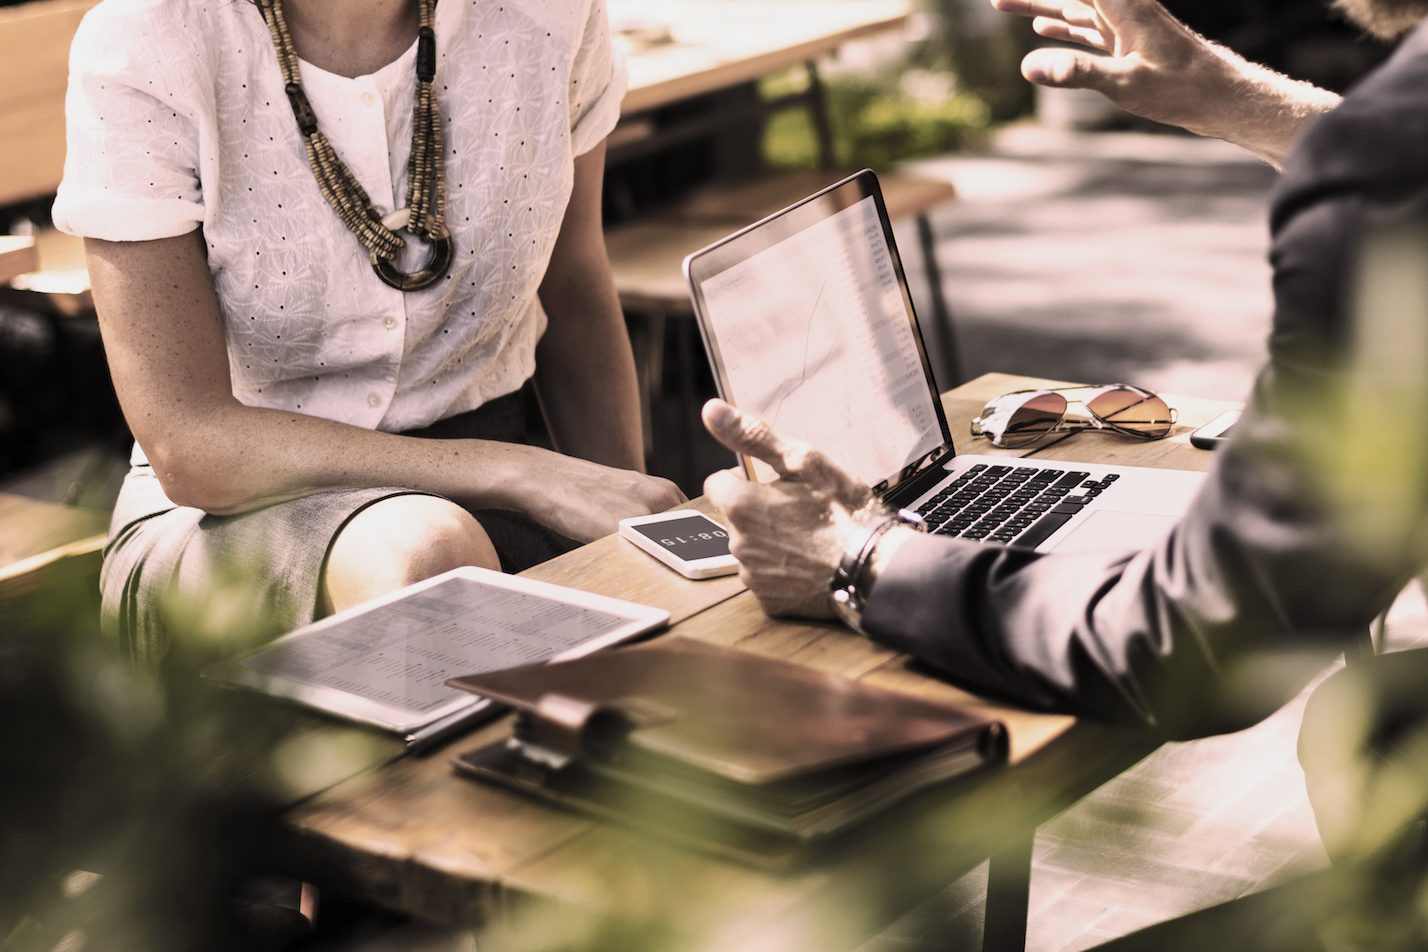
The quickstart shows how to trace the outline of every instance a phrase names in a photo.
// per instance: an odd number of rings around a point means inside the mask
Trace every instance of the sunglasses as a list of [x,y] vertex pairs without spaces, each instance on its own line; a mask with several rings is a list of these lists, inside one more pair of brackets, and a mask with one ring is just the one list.
[[[1025,447],[1056,433],[1088,428],[1107,429],[1140,439],[1153,440],[1168,436],[1178,419],[1178,411],[1168,406],[1162,397],[1148,391],[1125,383],[1098,387],[1075,387],[1018,391],[1000,396],[987,403],[980,416],[971,422],[971,435],[987,437],[993,445],[1005,448]],[[1086,391],[1085,399],[1071,401],[1061,394],[1071,391]],[[1071,417],[1068,412],[1073,405],[1082,407],[1088,415],[1084,417]]]

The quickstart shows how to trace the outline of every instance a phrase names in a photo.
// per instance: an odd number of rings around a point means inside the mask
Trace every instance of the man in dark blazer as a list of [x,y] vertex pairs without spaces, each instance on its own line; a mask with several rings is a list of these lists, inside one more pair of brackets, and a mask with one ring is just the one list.
[[[1392,369],[1373,367],[1352,313],[1362,293],[1359,258],[1367,233],[1393,227],[1393,217],[1428,195],[1428,26],[1414,30],[1393,58],[1343,101],[1244,63],[1185,30],[1152,0],[1103,0],[1084,18],[1073,1],[998,0],[1003,7],[1027,11],[1064,7],[1069,22],[1098,22],[1096,40],[1117,28],[1112,49],[1138,24],[1137,42],[1163,50],[1170,42],[1145,28],[1148,21],[1198,53],[1205,66],[1190,69],[1185,51],[1165,55],[1182,72],[1179,84],[1148,53],[1092,56],[1071,50],[1032,54],[1025,71],[1034,78],[1117,90],[1144,110],[1144,87],[1195,88],[1202,112],[1217,110],[1235,120],[1182,122],[1219,131],[1271,158],[1288,153],[1272,212],[1276,307],[1268,359],[1232,441],[1220,451],[1203,491],[1170,537],[1152,549],[1101,556],[1040,554],[893,528],[880,535],[860,576],[861,630],[982,690],[1035,706],[1140,723],[1178,734],[1202,734],[1247,724],[1284,701],[1369,624],[1425,562],[1421,487],[1409,487],[1412,508],[1405,512],[1402,487],[1381,487],[1374,480],[1412,478],[1423,439],[1405,429],[1418,406],[1401,406],[1386,390],[1360,419],[1343,419],[1356,395]],[[883,520],[865,488],[811,448],[789,444],[762,424],[715,400],[704,411],[707,428],[730,448],[768,460],[785,478],[761,487],[728,470],[710,477],[705,490],[729,517],[745,581],[770,613],[831,617],[830,581],[846,552],[855,552]],[[1428,12],[1428,0],[1353,0],[1364,22],[1387,31],[1413,25]],[[1239,691],[1235,673],[1264,674],[1254,663],[1267,655],[1282,672],[1290,655],[1304,658],[1273,690]],[[1191,79],[1230,63],[1219,89],[1244,89],[1238,103],[1227,103],[1210,80]],[[1428,375],[1427,353],[1398,382],[1405,387]],[[1401,336],[1392,314],[1376,313],[1374,326]],[[1367,467],[1358,464],[1375,452],[1388,455]],[[1266,114],[1281,120],[1258,127],[1253,119]],[[1125,19],[1106,24],[1110,9]]]
[[[1033,82],[1098,89],[1133,111],[1241,144],[1285,170],[1272,209],[1275,312],[1268,356],[1243,417],[1191,509],[1167,538],[1151,549],[1098,556],[1041,554],[882,526],[887,518],[861,484],[815,450],[789,441],[718,400],[705,407],[705,426],[730,449],[765,459],[783,478],[758,486],[727,470],[708,479],[705,491],[728,517],[744,580],[770,614],[833,618],[832,588],[855,578],[840,615],[870,638],[913,655],[975,690],[1030,706],[1138,724],[1171,736],[1195,736],[1243,727],[1279,707],[1351,644],[1428,560],[1428,214],[1428,0],[1336,0],[1342,11],[1382,38],[1405,37],[1394,57],[1343,99],[1253,65],[1193,34],[1153,0],[992,0],[1005,12],[1035,16],[1038,33],[1091,48],[1037,51],[1022,66]],[[1312,706],[1305,723],[1343,727],[1346,697],[1370,727],[1325,753],[1312,743],[1302,758],[1330,853],[1375,853],[1428,805],[1428,780],[1398,798],[1396,819],[1352,805],[1378,783],[1382,747],[1417,760],[1408,772],[1428,777],[1428,743],[1394,746],[1407,725],[1428,724],[1428,652],[1406,652],[1361,667]]]

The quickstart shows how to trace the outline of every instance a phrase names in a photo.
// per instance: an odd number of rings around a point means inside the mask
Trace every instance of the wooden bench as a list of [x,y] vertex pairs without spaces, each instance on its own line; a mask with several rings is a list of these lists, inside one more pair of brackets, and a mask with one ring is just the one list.
[[[835,171],[807,170],[774,175],[741,185],[712,187],[701,190],[655,217],[607,229],[606,240],[617,290],[626,309],[662,313],[666,316],[693,315],[682,271],[684,256],[776,211],[843,177]],[[956,197],[955,188],[947,181],[893,173],[879,176],[891,220],[913,218],[924,223],[933,208]],[[930,228],[924,242],[934,309],[944,308],[935,260],[930,256]]]
[[30,594],[44,587],[62,574],[73,573],[93,580],[93,590],[97,593],[100,556],[104,544],[108,518],[105,514],[33,499],[0,491],[0,603]]
[[16,236],[0,236],[0,286],[18,275],[35,270],[38,265],[38,259],[33,238]]
[[66,317],[88,316],[93,313],[93,300],[84,252],[84,240],[50,229],[44,229],[32,238],[33,250],[30,267],[0,282],[0,297],[18,306],[41,313]]
[[[785,172],[761,178],[739,185],[711,187],[698,191],[677,205],[674,214],[683,221],[747,224],[767,216],[843,177],[845,173],[818,169]],[[897,220],[925,215],[934,208],[957,197],[955,187],[946,180],[923,177],[897,172],[877,174],[890,219]]]
[[[615,284],[626,313],[642,317],[632,328],[641,383],[641,405],[648,454],[652,452],[652,413],[664,380],[664,355],[671,319],[682,319],[674,326],[681,416],[694,426],[695,384],[694,330],[690,325],[693,312],[681,266],[685,256],[838,180],[844,174],[827,170],[800,170],[761,177],[745,184],[712,186],[698,191],[657,216],[608,229],[605,236]],[[945,388],[961,382],[959,360],[951,314],[944,296],[929,215],[934,208],[956,197],[950,182],[893,172],[878,175],[891,220],[916,219],[931,303],[930,321],[924,322],[924,335],[939,384]]]

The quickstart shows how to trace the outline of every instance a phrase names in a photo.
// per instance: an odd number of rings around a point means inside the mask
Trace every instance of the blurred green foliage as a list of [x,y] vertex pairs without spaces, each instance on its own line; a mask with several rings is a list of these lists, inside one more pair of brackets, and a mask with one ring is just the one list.
[[[927,89],[912,92],[900,73],[877,76],[838,76],[825,80],[824,87],[837,164],[882,167],[908,159],[963,149],[981,142],[990,122],[990,110],[978,96],[955,91],[928,73]],[[820,157],[814,123],[807,109],[788,109],[773,116],[766,126],[763,147],[765,160],[772,168],[794,168],[818,166]],[[790,92],[798,78],[794,76],[781,76],[764,84],[765,96]]]
[[207,663],[272,636],[259,591],[232,578],[215,583],[206,600],[174,606],[190,634],[142,665],[100,636],[93,571],[58,573],[40,592],[0,605],[0,873],[0,951],[47,952],[56,948],[140,952],[266,948],[240,898],[250,878],[274,870],[278,812],[297,799],[373,763],[372,740],[347,728],[301,716],[278,705],[210,686],[198,674]]
[[1028,114],[1034,106],[1034,88],[1020,76],[1020,61],[1034,46],[1047,44],[1035,36],[1027,19],[996,13],[986,0],[922,0],[921,4],[928,18],[929,34],[910,52],[912,66],[955,74],[959,88],[983,101],[993,121],[1005,121]]

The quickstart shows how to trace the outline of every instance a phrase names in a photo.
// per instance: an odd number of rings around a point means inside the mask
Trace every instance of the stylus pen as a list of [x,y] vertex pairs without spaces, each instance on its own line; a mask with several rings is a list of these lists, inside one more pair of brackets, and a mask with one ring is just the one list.
[[419,753],[481,722],[491,718],[502,712],[503,708],[486,699],[481,699],[471,707],[461,709],[407,734],[403,737],[408,753]]

